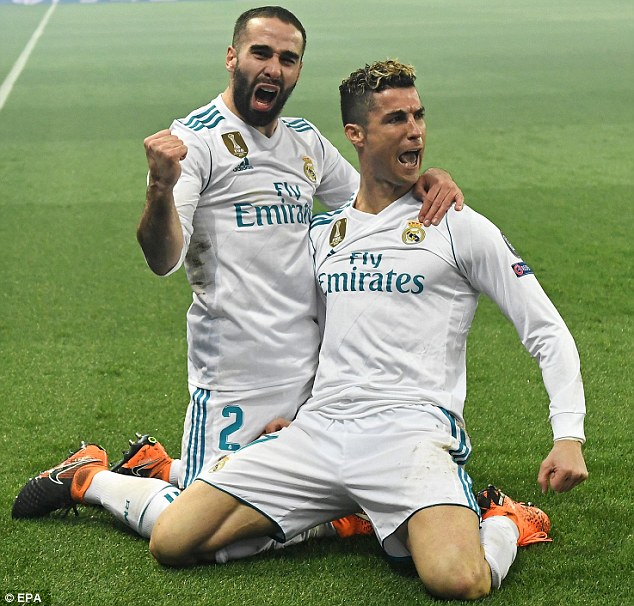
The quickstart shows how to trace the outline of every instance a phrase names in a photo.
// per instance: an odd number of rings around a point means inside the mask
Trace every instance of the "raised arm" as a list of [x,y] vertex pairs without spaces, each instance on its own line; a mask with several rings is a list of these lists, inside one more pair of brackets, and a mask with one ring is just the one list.
[[158,275],[165,275],[178,264],[183,245],[183,238],[180,220],[174,202],[173,189],[181,174],[180,161],[187,156],[187,146],[168,130],[162,130],[144,140],[149,172],[145,206],[137,230],[137,238],[151,270]]

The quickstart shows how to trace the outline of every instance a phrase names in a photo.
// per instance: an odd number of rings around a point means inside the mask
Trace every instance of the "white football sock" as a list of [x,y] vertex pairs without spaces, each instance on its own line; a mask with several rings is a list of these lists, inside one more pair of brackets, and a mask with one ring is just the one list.
[[84,496],[84,502],[89,504],[100,505],[143,537],[149,538],[153,526],[161,512],[180,494],[179,490],[167,482],[153,478],[141,478],[123,475],[104,470],[96,474]]
[[336,536],[336,532],[330,523],[321,524],[290,539],[283,543],[274,540],[267,537],[261,537],[239,541],[231,544],[216,552],[215,557],[217,563],[225,563],[228,561],[249,557],[270,550],[282,549],[305,541],[309,539],[332,536]]
[[170,467],[169,476],[169,483],[176,487],[180,487],[178,483],[181,466],[181,459],[173,459]]
[[518,528],[512,520],[504,516],[492,516],[482,522],[480,531],[481,543],[484,550],[486,560],[491,570],[492,580],[492,589],[498,589],[509,570],[516,556],[519,533]]

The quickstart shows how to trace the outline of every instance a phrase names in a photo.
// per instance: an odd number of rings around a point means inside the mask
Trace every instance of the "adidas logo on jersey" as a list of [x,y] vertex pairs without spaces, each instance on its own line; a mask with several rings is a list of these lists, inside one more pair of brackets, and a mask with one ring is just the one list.
[[233,169],[233,172],[239,172],[255,168],[250,164],[248,157],[245,157],[240,163],[240,164]]

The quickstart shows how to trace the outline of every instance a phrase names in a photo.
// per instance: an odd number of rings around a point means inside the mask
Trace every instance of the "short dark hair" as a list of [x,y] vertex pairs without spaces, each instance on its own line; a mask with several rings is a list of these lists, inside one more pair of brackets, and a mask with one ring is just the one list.
[[302,54],[303,56],[306,46],[306,32],[304,27],[297,17],[291,11],[279,6],[264,6],[247,10],[237,18],[234,28],[232,42],[232,46],[237,48],[243,35],[249,21],[256,18],[276,18],[285,23],[292,25],[301,33],[303,41]]
[[387,60],[375,62],[351,73],[349,77],[342,82],[339,88],[340,93],[341,111],[343,124],[355,124],[366,125],[368,114],[373,105],[372,94],[380,92],[388,88],[406,88],[413,87],[416,77],[415,71],[413,67],[395,60]]

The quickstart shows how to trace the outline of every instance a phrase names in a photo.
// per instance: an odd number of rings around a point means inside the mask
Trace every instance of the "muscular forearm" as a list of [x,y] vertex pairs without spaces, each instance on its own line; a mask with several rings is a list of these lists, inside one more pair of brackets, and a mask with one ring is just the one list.
[[181,225],[174,201],[172,187],[164,188],[160,184],[150,182],[147,189],[146,204],[137,231],[137,239],[143,251],[149,267],[156,275],[165,275],[176,266],[179,260],[183,245],[183,238]]
[[142,248],[149,266],[157,275],[165,275],[178,264],[183,246],[183,235],[179,216],[174,201],[173,190],[181,174],[180,162],[187,157],[187,146],[168,130],[162,130],[144,139],[144,144],[149,170],[148,184],[145,207],[137,231],[137,238]]

